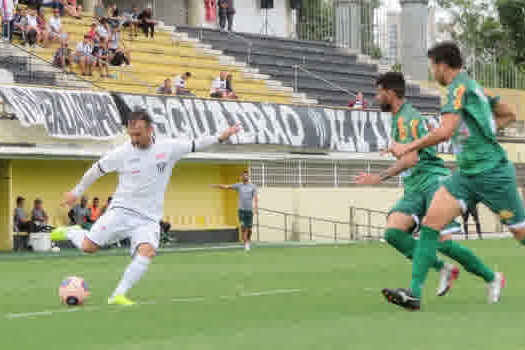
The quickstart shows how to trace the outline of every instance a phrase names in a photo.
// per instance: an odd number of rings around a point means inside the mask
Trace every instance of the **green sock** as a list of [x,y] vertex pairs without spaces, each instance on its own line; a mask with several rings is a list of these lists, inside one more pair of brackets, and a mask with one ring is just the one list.
[[461,264],[467,271],[476,275],[483,278],[487,282],[491,282],[495,279],[493,271],[484,264],[472,251],[456,242],[448,240],[443,242],[439,244],[438,250],[445,255],[451,258]]
[[420,239],[415,249],[413,263],[411,289],[414,296],[420,298],[421,296],[421,290],[428,274],[428,268],[434,264],[436,259],[437,259],[436,252],[439,241],[438,242],[439,235],[439,231],[433,229],[422,224],[420,234]]
[[[412,260],[414,251],[416,245],[416,241],[411,234],[401,230],[393,228],[388,228],[385,232],[384,237],[387,242],[393,247],[406,257]],[[439,271],[444,267],[444,263],[441,259],[437,258],[432,265],[432,267]]]

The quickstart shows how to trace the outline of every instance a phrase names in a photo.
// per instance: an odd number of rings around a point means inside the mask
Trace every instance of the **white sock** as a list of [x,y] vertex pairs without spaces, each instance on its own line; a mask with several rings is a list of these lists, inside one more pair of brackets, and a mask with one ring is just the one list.
[[125,271],[121,280],[112,296],[113,297],[117,295],[125,295],[128,290],[138,281],[140,280],[143,275],[148,269],[150,262],[149,258],[138,255],[136,255]]
[[88,231],[87,230],[77,229],[68,229],[66,232],[66,236],[78,249],[82,250],[82,247],[85,235]]

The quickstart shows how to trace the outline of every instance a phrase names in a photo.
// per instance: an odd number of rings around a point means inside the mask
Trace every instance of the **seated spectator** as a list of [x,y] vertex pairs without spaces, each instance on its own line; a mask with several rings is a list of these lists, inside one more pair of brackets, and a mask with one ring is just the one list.
[[131,66],[131,50],[126,47],[124,42],[120,36],[120,29],[116,28],[112,28],[110,34],[110,38],[108,42],[109,51],[112,57],[111,62],[110,60],[111,65],[118,66],[122,65],[124,62],[127,66]]
[[18,196],[16,200],[16,207],[14,211],[14,227],[13,225],[14,232],[31,232],[31,222],[27,216],[26,212],[24,208],[25,200],[22,196]]
[[139,27],[140,23],[138,17],[140,14],[138,7],[134,6],[133,5],[131,14],[129,14],[126,18],[123,23],[123,26],[130,29],[130,37],[132,38],[138,36]]
[[154,33],[156,22],[156,21],[153,17],[151,8],[145,8],[138,16],[139,26],[141,27],[147,39],[149,32],[151,37],[149,38],[154,39]]
[[172,81],[169,77],[164,80],[164,84],[157,88],[156,92],[157,94],[161,94],[172,95],[174,92],[172,86]]
[[72,58],[71,54],[71,50],[68,47],[68,43],[67,39],[63,39],[60,43],[60,46],[55,53],[53,57],[53,62],[52,64],[56,67],[64,69],[67,68],[71,68]]
[[192,93],[189,89],[186,88],[186,84],[187,80],[191,77],[191,72],[187,72],[182,75],[176,76],[175,81],[175,92],[177,95],[184,96],[191,96],[195,97],[196,95]]
[[97,26],[96,30],[97,36],[98,34],[99,39],[103,37],[107,40],[109,40],[110,32],[111,32],[110,27],[106,19],[101,19],[98,26]]
[[107,211],[112,201],[112,197],[110,197],[112,196],[108,197],[107,202],[102,209],[102,215]]
[[225,98],[233,99],[237,99],[238,98],[234,91],[233,90],[233,83],[232,85],[233,78],[232,74],[228,74],[226,80],[226,94]]
[[368,102],[364,99],[364,95],[363,92],[358,92],[356,96],[356,99],[352,101],[349,101],[348,108],[361,109],[369,108],[368,107]]
[[210,96],[214,98],[222,98],[226,96],[227,96],[226,85],[226,81],[228,74],[229,73],[222,71],[224,72],[220,72],[220,76],[212,82],[211,93],[210,91]]
[[100,46],[98,50],[94,50],[94,53],[93,53],[97,60],[96,65],[99,69],[100,77],[104,78],[105,77],[109,77],[109,68],[110,54],[107,41],[103,38],[102,38],[100,42]]
[[64,39],[65,39],[66,34],[62,32],[61,20],[59,14],[59,10],[54,8],[53,12],[53,16],[49,19],[48,28],[48,36],[49,42],[51,42],[55,41],[60,42]]
[[41,12],[41,7],[47,7],[59,10],[60,16],[64,16],[64,8],[63,1],[61,0],[39,0],[37,3],[37,12]]
[[91,212],[91,214],[90,219],[92,223],[96,222],[101,215],[102,213],[102,209],[99,205],[99,198],[97,197],[96,196],[93,200],[92,204],[89,208]]
[[34,200],[34,206],[31,212],[31,220],[33,227],[33,231],[38,232],[43,226],[47,225],[48,221],[48,217],[47,214],[43,208],[42,200],[38,198]]
[[89,229],[91,226],[91,210],[87,207],[88,201],[87,197],[83,196],[81,199],[80,204],[75,205],[69,212],[68,216],[70,220],[70,225],[78,225],[84,228]]
[[94,63],[92,56],[93,47],[89,36],[85,35],[83,40],[77,44],[76,51],[74,57],[74,62],[78,64],[80,68],[82,76],[92,76],[92,70]]
[[23,21],[26,16],[27,16],[26,8],[23,8],[17,7],[13,20],[13,34],[19,36],[23,39],[24,39],[23,35],[24,29]]
[[38,24],[37,20],[36,11],[32,9],[29,9],[27,17],[26,15],[25,27],[24,31],[26,39],[26,45],[33,47],[36,45],[38,38]]
[[82,6],[79,4],[77,4],[77,0],[62,0],[63,3],[69,15],[76,18],[77,19],[81,19]]
[[115,3],[108,8],[108,22],[111,28],[119,28],[124,21],[124,17],[120,16],[120,12]]
[[42,47],[47,47],[48,45],[48,38],[47,23],[43,9],[41,9],[37,16],[37,44],[38,44]]

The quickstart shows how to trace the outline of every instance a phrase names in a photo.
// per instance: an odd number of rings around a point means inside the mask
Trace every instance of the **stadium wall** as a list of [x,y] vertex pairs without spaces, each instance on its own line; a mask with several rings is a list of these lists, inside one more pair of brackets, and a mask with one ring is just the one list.
[[[403,194],[403,189],[399,187],[383,187],[320,188],[259,188],[260,207],[288,213],[296,213],[306,217],[329,219],[336,221],[350,222],[350,206],[354,207],[387,212]],[[259,239],[263,241],[281,241],[285,239],[283,230],[284,226],[284,215],[270,214],[261,212],[259,220],[260,226]],[[370,230],[366,228],[368,224],[368,212],[357,210],[355,217],[355,224],[359,225],[359,238],[363,238],[369,234],[375,237],[380,237],[386,222],[385,215],[378,213],[370,213],[370,224],[375,227]],[[288,235],[287,239],[294,239],[309,240],[309,218],[295,219],[290,215],[287,223]],[[483,232],[501,232],[502,228],[498,217],[490,212],[486,207],[480,204],[478,208],[480,212],[481,224]],[[334,224],[330,223],[317,221],[313,218],[312,222],[313,240],[330,240],[334,238]],[[342,223],[337,224],[337,239],[350,239],[350,225]],[[301,235],[293,234],[293,230],[301,232]],[[475,232],[474,228],[470,227],[470,234]],[[523,187],[520,191],[523,195]]]
[[[240,175],[245,168],[241,165],[227,165],[204,163],[183,162],[175,168],[165,198],[165,217],[172,225],[172,229],[178,230],[231,228],[237,225],[236,207],[237,203],[236,192],[209,189],[209,183],[233,183],[238,181]],[[6,192],[2,191],[2,202],[6,201],[13,205],[18,194],[26,198],[26,207],[28,211],[32,208],[33,200],[38,197],[42,199],[52,225],[68,225],[67,209],[62,208],[60,204],[64,192],[73,188],[93,162],[78,160],[12,160],[12,197],[7,201]],[[95,197],[99,197],[102,204],[106,202],[107,197],[113,193],[117,184],[117,178],[115,174],[108,174],[97,181],[86,193],[90,200]],[[0,171],[5,170],[5,165],[10,162],[2,161]],[[7,218],[12,218],[12,210],[8,210]],[[1,186],[7,186],[5,180]]]
[[10,250],[12,246],[12,218],[11,213],[13,212],[13,208],[11,199],[12,187],[12,181],[11,162],[8,160],[0,159],[0,250]]

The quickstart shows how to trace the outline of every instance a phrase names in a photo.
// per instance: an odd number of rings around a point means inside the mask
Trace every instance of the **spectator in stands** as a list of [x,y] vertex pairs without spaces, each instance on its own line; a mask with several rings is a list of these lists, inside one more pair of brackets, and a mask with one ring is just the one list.
[[174,92],[172,86],[172,81],[170,78],[166,78],[164,81],[163,85],[159,86],[156,91],[157,94],[161,94],[172,95]]
[[224,72],[220,72],[220,76],[212,82],[211,93],[210,91],[210,96],[214,98],[222,98],[226,96],[227,95],[226,86],[226,81],[228,74],[229,73],[222,71]]
[[47,47],[48,45],[48,38],[47,23],[43,9],[41,9],[37,16],[37,44],[39,44],[41,48],[42,47]]
[[99,198],[97,197],[96,196],[93,200],[92,204],[89,208],[91,213],[90,219],[92,223],[96,222],[101,215],[102,213],[102,209],[99,204]]
[[14,215],[13,220],[14,220],[14,224],[13,228],[15,232],[31,232],[31,222],[28,217],[24,208],[25,200],[22,196],[18,196],[16,200],[16,207],[14,211]]
[[60,42],[65,37],[62,37],[66,34],[62,32],[61,19],[60,20],[59,10],[54,8],[53,12],[53,16],[49,19],[48,28],[48,36],[49,42],[51,42],[55,41]]
[[38,13],[39,12],[41,11],[41,7],[47,7],[59,10],[60,16],[64,16],[64,5],[62,0],[38,0],[36,8]]
[[5,0],[0,3],[0,16],[2,24],[2,39],[11,41],[14,29],[15,3],[11,0],[7,1]]
[[94,62],[92,55],[93,48],[90,37],[87,35],[85,35],[83,40],[77,44],[76,50],[74,58],[74,62],[78,64],[80,68],[81,74],[84,76],[92,76],[92,70]]
[[110,54],[111,54],[112,58],[110,63],[115,66],[120,66],[124,62],[127,66],[131,66],[131,49],[126,48],[124,41],[120,38],[120,29],[116,28],[110,28],[110,38],[108,42],[108,46]]
[[226,81],[226,98],[232,99],[236,99],[238,98],[233,89],[233,85],[232,80],[233,82],[233,78],[232,74],[229,73],[227,76]]
[[36,45],[38,38],[38,24],[37,20],[36,11],[32,9],[29,9],[27,17],[26,15],[25,27],[25,31],[24,29],[26,40],[26,45],[33,47]]
[[124,21],[124,17],[120,16],[120,12],[115,3],[108,8],[108,22],[111,28],[119,28]]
[[31,231],[37,232],[44,226],[48,223],[48,218],[47,214],[43,208],[43,204],[41,199],[37,198],[34,202],[34,206],[31,212],[31,221],[33,226],[33,230]]
[[132,38],[138,36],[139,29],[140,23],[138,17],[140,14],[139,8],[133,5],[131,14],[127,17],[123,24],[124,27],[129,28],[130,32],[130,37]]
[[60,46],[55,53],[53,57],[53,65],[56,67],[64,69],[65,68],[71,68],[72,59],[71,55],[71,51],[68,46],[68,42],[67,39],[62,39],[60,42]]
[[219,0],[218,5],[219,3],[219,22],[221,29],[221,30],[225,30],[226,23],[226,19],[228,22],[228,31],[232,31],[233,23],[233,18],[235,14],[235,10],[233,2],[233,0]]
[[15,14],[13,18],[13,34],[17,34],[21,35],[22,29],[23,31],[22,22],[23,18],[27,15],[26,13],[26,9],[24,8],[17,7]]
[[157,23],[155,19],[153,19],[152,10],[151,8],[146,8],[139,14],[138,18],[140,27],[141,27],[147,39],[149,32],[150,34],[150,38],[154,40],[154,32],[156,23]]
[[[95,55],[97,59],[97,63],[96,64],[99,69],[100,77],[109,77],[109,69],[110,53],[108,47],[108,43],[103,37],[100,42],[100,46],[98,50],[93,54]],[[105,75],[104,73],[105,70]]]
[[99,38],[105,37],[104,38],[107,40],[109,40],[110,32],[111,32],[110,27],[106,19],[101,19],[98,26],[97,27],[96,32]]
[[358,92],[356,96],[356,99],[349,102],[348,107],[349,108],[360,109],[364,109],[368,108],[368,103],[364,98],[364,96],[363,92]]
[[68,216],[70,220],[70,225],[77,225],[81,226],[85,228],[90,226],[91,220],[91,210],[87,207],[88,201],[87,197],[83,196],[81,199],[80,204],[75,205],[69,212]]
[[108,197],[107,202],[102,209],[102,215],[106,212],[110,205],[112,200],[112,196]]
[[82,6],[78,4],[76,0],[60,0],[62,4],[70,16],[74,17],[77,19],[81,19]]
[[186,88],[186,84],[187,80],[191,77],[191,72],[187,72],[182,75],[176,76],[175,81],[175,92],[177,95],[184,96],[191,96],[195,97],[196,95],[192,93],[189,89]]

